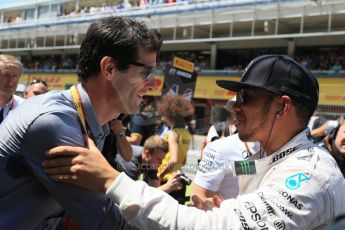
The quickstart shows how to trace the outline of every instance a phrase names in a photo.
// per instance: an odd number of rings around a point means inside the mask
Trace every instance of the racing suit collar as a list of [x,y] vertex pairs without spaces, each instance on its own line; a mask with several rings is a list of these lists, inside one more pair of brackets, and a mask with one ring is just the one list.
[[279,162],[284,159],[284,160],[288,158],[287,156],[294,152],[302,146],[306,145],[307,144],[313,145],[312,139],[311,137],[309,128],[306,128],[294,137],[292,139],[271,155],[267,156],[265,152],[264,153],[264,157],[260,159],[260,151],[259,151],[253,155],[253,159],[257,160],[259,162],[268,162],[268,164],[271,164]]

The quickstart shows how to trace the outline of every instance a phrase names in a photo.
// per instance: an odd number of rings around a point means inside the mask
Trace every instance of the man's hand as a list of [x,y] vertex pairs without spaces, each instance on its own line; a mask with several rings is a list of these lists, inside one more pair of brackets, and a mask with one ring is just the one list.
[[168,193],[171,193],[169,192],[174,191],[182,189],[183,185],[181,184],[179,176],[181,174],[178,170],[177,172],[172,173],[167,182],[163,185],[159,187],[162,190]]
[[110,123],[109,121],[110,127],[115,134],[120,132],[123,131],[124,128],[121,121],[116,119],[113,119],[115,120],[111,120]]
[[208,198],[204,200],[203,200],[199,197],[197,195],[193,195],[191,198],[192,201],[194,205],[193,206],[199,209],[205,210],[205,211],[213,209],[215,207],[219,208],[221,203],[223,200],[223,198],[217,195],[213,196],[212,198]]
[[47,158],[42,164],[45,172],[51,179],[56,181],[78,185],[92,191],[96,191],[105,192],[110,186],[119,174],[120,173],[111,167],[91,139],[87,138],[88,148],[65,146],[59,146],[49,150],[46,152]]

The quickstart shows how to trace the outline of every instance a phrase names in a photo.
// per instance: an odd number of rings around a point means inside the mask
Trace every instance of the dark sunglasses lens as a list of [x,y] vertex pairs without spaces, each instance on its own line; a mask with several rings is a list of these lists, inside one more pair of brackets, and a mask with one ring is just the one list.
[[154,72],[152,68],[145,68],[145,71],[144,69],[143,73],[145,80],[147,80],[151,79],[154,74]]
[[238,92],[236,97],[236,101],[238,104],[245,105],[247,102],[247,97],[246,93],[242,90]]
[[241,91],[239,92],[238,92],[236,97],[236,101],[238,104],[242,104],[243,102],[243,92]]
[[151,79],[153,75],[152,71],[148,71],[146,74],[146,78],[144,79],[148,80]]

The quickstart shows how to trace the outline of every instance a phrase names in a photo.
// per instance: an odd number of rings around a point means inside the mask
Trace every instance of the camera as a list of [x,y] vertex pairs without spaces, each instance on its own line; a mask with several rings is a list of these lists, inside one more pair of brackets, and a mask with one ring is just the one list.
[[182,173],[182,174],[179,175],[180,182],[185,185],[190,185],[192,182],[192,180],[186,176],[186,175]]

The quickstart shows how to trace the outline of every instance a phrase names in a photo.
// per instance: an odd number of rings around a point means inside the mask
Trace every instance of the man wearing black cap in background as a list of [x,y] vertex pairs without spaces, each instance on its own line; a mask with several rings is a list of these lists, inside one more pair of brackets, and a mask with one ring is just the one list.
[[[239,177],[240,195],[235,199],[224,200],[219,207],[208,212],[180,205],[166,194],[143,183],[133,181],[124,174],[116,171],[103,159],[101,154],[94,150],[67,149],[55,148],[48,153],[52,156],[69,153],[70,158],[45,161],[46,172],[55,180],[77,184],[89,189],[106,192],[109,197],[120,206],[125,218],[141,228],[150,229],[162,228],[181,229],[326,229],[338,215],[345,214],[345,182],[335,161],[326,150],[313,144],[307,124],[317,105],[319,89],[316,78],[290,57],[278,55],[268,55],[255,58],[247,68],[240,81],[217,81],[218,85],[226,89],[237,92],[237,100],[232,109],[236,118],[235,124],[241,141],[258,141],[262,148],[248,160],[233,162],[233,169]],[[83,168],[77,163],[70,165],[71,159],[76,158],[80,161],[80,157],[89,167]],[[70,167],[58,167],[62,160]],[[104,173],[113,176],[104,177]]]

